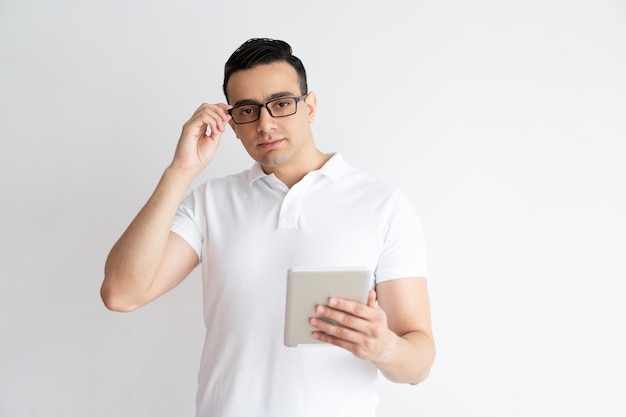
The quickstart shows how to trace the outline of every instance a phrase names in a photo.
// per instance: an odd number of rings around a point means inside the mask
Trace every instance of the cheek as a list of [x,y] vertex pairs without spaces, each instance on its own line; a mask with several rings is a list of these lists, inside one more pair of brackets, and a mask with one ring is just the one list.
[[239,140],[245,149],[249,152],[253,150],[254,150],[254,144],[253,146],[255,134],[254,133],[246,132],[242,132],[241,130],[238,132],[236,132],[236,136]]
[[252,128],[250,128],[250,125],[234,125],[233,128],[236,137],[244,143],[246,142],[250,142],[255,135],[256,135],[256,131]]

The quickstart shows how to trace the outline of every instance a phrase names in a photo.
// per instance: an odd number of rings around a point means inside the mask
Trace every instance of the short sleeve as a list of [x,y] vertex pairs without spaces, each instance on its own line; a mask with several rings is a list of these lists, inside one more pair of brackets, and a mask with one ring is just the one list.
[[400,191],[395,191],[384,213],[386,220],[386,226],[382,251],[375,272],[376,281],[381,282],[393,279],[413,277],[426,277],[427,271],[426,246],[424,234],[421,222],[415,209],[405,194]]
[[203,219],[201,199],[201,194],[199,190],[195,190],[185,198],[179,207],[175,216],[171,229],[171,231],[179,235],[192,246],[198,256],[198,259],[202,260],[202,248],[204,240],[202,232],[202,225]]

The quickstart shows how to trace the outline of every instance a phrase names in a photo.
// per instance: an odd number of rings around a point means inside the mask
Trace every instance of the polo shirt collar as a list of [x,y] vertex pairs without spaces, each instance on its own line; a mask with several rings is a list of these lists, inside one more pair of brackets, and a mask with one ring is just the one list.
[[[345,161],[341,153],[337,152],[337,153],[332,154],[330,158],[319,170],[312,171],[327,177],[334,181],[339,179],[349,171],[349,166]],[[255,162],[248,174],[248,182],[252,185],[256,180],[271,176],[274,174],[267,175],[263,170],[261,166],[258,162]]]
[[337,152],[332,155],[331,157],[317,172],[328,177],[334,181],[336,181],[348,172],[350,167],[345,161],[341,153]]
[[257,162],[256,161],[248,173],[248,179],[251,186],[256,180],[269,176],[263,171],[263,170],[259,163]]

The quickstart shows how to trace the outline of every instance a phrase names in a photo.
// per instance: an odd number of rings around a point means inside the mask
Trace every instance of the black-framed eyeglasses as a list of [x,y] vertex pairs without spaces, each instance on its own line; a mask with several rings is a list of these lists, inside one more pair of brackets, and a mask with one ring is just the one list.
[[240,105],[228,110],[228,112],[232,117],[233,122],[236,124],[242,124],[251,123],[257,121],[260,116],[261,108],[265,107],[268,112],[273,118],[277,118],[291,116],[297,112],[297,103],[306,98],[308,94],[306,94],[299,97],[284,97],[272,100],[262,104],[248,104]]

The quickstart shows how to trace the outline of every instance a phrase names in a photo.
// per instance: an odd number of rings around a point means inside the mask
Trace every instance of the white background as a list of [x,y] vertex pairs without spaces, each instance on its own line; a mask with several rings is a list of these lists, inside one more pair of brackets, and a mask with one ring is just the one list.
[[[624,295],[626,236],[626,2],[617,0],[337,1],[168,1],[0,0],[0,417],[50,416],[134,417],[192,416],[202,335],[199,271],[172,292],[133,314],[119,314],[105,311],[98,294],[107,252],[148,197],[173,153],[182,125],[202,101],[221,101],[222,65],[233,50],[248,37],[265,36],[286,39],[308,68],[311,89],[318,93],[319,107],[314,129],[318,145],[325,152],[341,151],[349,162],[392,181],[407,192],[421,215],[428,241],[430,287],[438,353],[430,378],[418,387],[381,382],[380,416],[626,416],[626,306]],[[231,132],[204,178],[239,172],[252,162]]]

